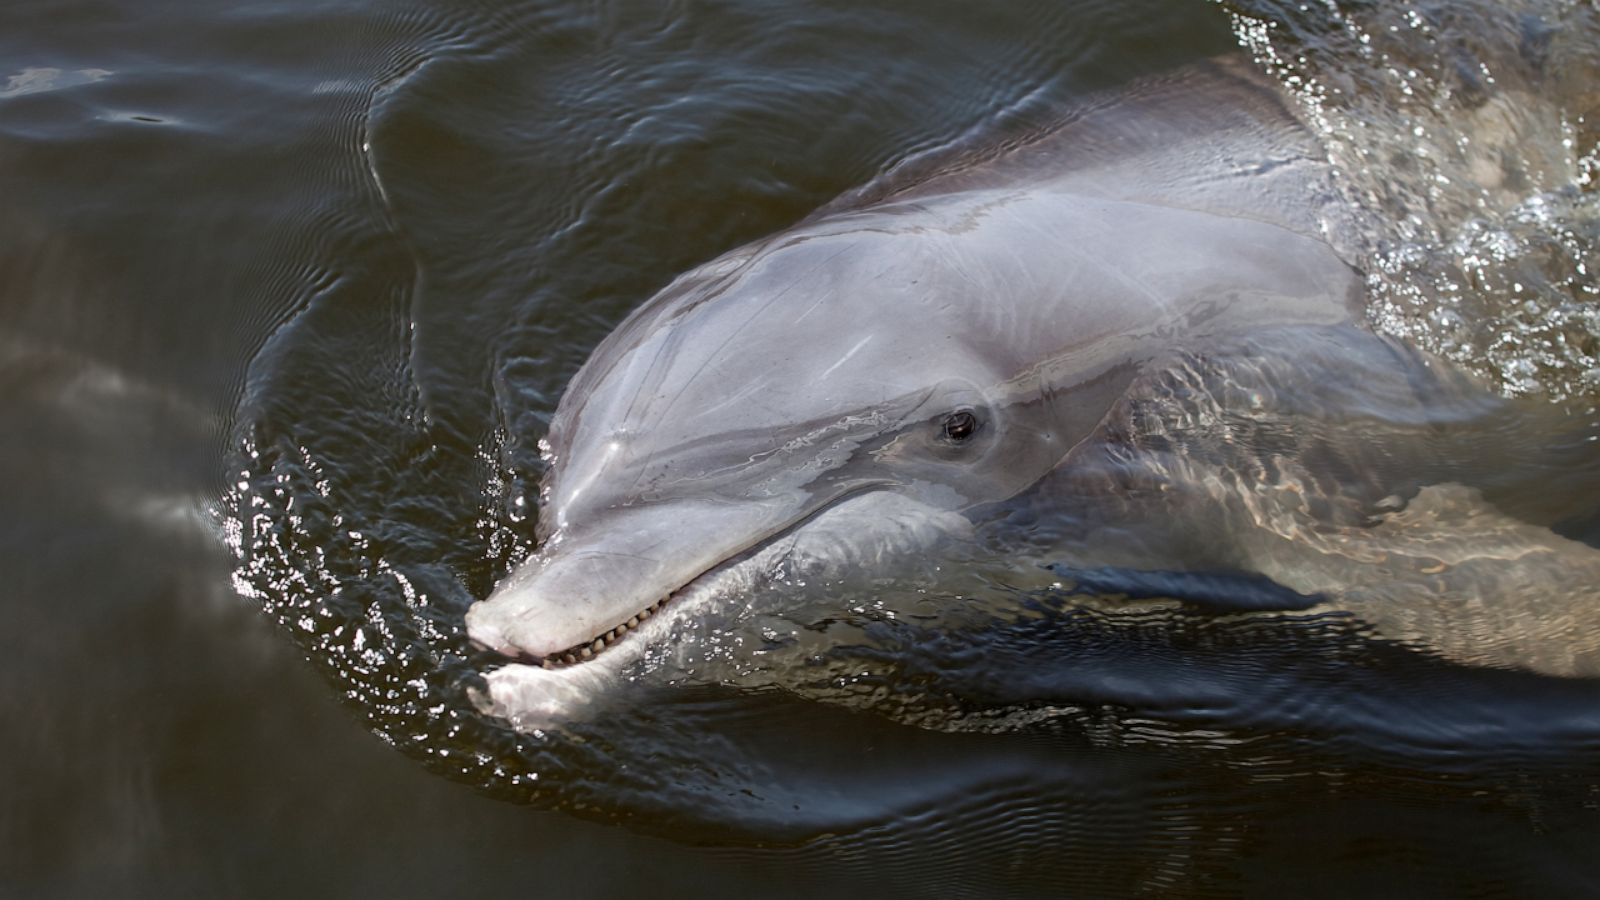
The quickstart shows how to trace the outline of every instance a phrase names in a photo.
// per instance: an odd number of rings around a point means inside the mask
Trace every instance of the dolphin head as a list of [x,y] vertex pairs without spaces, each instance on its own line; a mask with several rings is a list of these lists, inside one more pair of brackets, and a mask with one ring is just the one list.
[[793,232],[713,262],[680,278],[622,325],[596,351],[564,396],[548,437],[552,467],[542,492],[539,550],[468,614],[470,636],[510,655],[541,659],[604,649],[614,633],[702,574],[804,526],[820,514],[883,491],[937,514],[1015,495],[1060,459],[1067,440],[1039,380],[1005,345],[1009,323],[975,316],[964,298],[973,278],[1004,279],[1003,272],[957,272],[940,252],[943,241],[897,230],[893,212]]
[[[622,324],[592,355],[564,396],[547,437],[552,467],[542,491],[538,549],[466,617],[471,638],[508,655],[559,665],[598,655],[694,580],[849,506],[892,497],[898,513],[923,509],[931,522],[1011,497],[1041,479],[1099,422],[1139,357],[1184,319],[1185,330],[1201,329],[1230,305],[1270,319],[1247,298],[1322,291],[1299,249],[1305,239],[1267,226],[1182,211],[1015,191],[978,191],[822,218],[711,262],[675,281]],[[1240,246],[1259,248],[1260,262],[1240,258]]]

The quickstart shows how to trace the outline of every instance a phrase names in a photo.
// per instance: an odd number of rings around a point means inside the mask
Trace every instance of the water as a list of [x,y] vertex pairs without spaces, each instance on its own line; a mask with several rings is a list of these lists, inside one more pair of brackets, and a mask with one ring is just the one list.
[[465,699],[490,660],[464,641],[460,614],[530,547],[540,435],[568,378],[616,321],[679,271],[791,223],[899,160],[1157,70],[1224,52],[1250,52],[1298,94],[1366,215],[1352,243],[1369,265],[1375,325],[1457,361],[1496,389],[1592,417],[1596,390],[1596,8],[1591,4],[1006,3],[510,4],[506,3],[11,3],[0,15],[0,497],[5,521],[0,761],[12,778],[0,811],[0,891],[12,896],[449,894],[549,890],[575,895],[1351,896],[1580,896],[1598,893],[1600,695],[1592,681],[1455,665],[1370,639],[1346,617],[1313,613],[1243,616],[1155,603],[1129,608],[972,569],[941,583],[948,594],[1019,597],[1028,613],[1004,618],[977,607],[961,629],[883,613],[935,602],[910,585],[844,585],[832,615],[706,625],[686,643],[677,685],[639,685],[602,718],[563,734],[517,735]]

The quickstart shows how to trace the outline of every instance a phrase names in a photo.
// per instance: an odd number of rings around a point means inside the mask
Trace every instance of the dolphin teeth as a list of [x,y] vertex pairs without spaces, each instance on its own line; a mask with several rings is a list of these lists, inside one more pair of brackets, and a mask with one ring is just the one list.
[[548,655],[539,663],[543,669],[551,669],[575,665],[581,662],[590,660],[626,635],[631,630],[636,629],[658,611],[671,599],[672,595],[667,595],[614,628],[602,633],[586,644],[573,647],[562,653]]

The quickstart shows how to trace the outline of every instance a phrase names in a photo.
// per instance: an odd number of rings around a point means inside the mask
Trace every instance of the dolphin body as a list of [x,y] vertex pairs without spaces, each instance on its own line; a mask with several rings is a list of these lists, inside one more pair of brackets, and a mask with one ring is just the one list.
[[[1581,623],[1546,609],[1547,629],[1480,661],[1475,641],[1495,644],[1506,623],[1418,613],[1398,594],[1477,564],[1523,579],[1563,559],[1575,585],[1600,582],[1595,551],[1498,511],[1472,479],[1507,462],[1461,434],[1506,412],[1506,404],[1425,356],[1363,327],[1364,276],[1352,263],[1352,216],[1318,142],[1247,63],[1215,62],[1144,81],[1076,111],[1058,126],[904,165],[790,228],[686,272],[630,316],[594,351],[565,394],[550,427],[536,551],[466,614],[470,639],[520,661],[491,672],[479,707],[525,728],[544,727],[578,711],[711,595],[748,588],[754,574],[802,554],[843,567],[881,567],[945,541],[968,541],[995,521],[1042,521],[1040,510],[1070,510],[1043,557],[1068,573],[1105,565],[1258,573],[1310,604],[1337,599],[1400,640],[1419,640],[1458,658],[1564,674],[1593,674],[1596,650]],[[1447,529],[1489,537],[1435,539]]]

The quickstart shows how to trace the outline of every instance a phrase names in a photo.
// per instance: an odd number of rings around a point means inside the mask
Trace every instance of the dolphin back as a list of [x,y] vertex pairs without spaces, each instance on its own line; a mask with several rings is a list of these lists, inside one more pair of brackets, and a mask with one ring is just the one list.
[[1225,57],[1177,68],[1059,109],[1033,115],[1034,125],[996,125],[1001,134],[971,135],[900,160],[881,175],[815,211],[808,222],[850,210],[968,190],[1047,183],[1079,195],[1189,209],[1224,217],[1254,219],[1327,242],[1348,263],[1358,258],[1355,228],[1324,148],[1274,82],[1243,58]]

